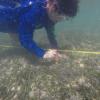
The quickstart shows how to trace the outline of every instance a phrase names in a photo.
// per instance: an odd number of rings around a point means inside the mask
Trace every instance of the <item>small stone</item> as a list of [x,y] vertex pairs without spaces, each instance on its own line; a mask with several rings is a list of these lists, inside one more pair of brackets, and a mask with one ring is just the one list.
[[83,75],[78,81],[79,84],[84,84],[85,82],[85,77]]
[[81,63],[80,66],[82,68],[84,68],[84,64]]
[[12,86],[11,91],[14,91],[15,89],[15,87],[13,87]]
[[34,91],[30,91],[29,93],[29,97],[32,98],[34,97]]
[[17,88],[17,91],[20,91],[21,89],[21,87],[19,85]]

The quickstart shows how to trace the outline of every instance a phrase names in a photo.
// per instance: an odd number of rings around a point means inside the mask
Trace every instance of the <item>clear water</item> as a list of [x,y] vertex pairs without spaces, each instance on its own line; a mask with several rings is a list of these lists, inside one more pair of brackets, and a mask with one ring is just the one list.
[[[62,48],[71,49],[75,48],[79,50],[80,49],[85,50],[89,50],[87,49],[94,51],[92,50],[100,51],[100,27],[99,29],[100,23],[100,9],[99,5],[100,1],[98,0],[93,1],[87,0],[80,0],[79,9],[78,14],[77,12],[77,16],[76,16],[72,19],[67,20],[60,22],[56,25],[55,31],[56,37],[60,47]],[[48,40],[46,36],[45,30],[37,30],[35,36],[36,36],[35,39],[37,42],[38,43],[43,45],[47,45],[49,44]],[[0,43],[3,44],[1,43],[5,44],[7,42],[8,44],[12,42],[13,41],[8,41],[10,40],[9,35],[5,34],[0,34],[1,35],[0,38]],[[93,43],[94,47],[88,47],[87,43],[88,44],[91,45],[92,45]],[[86,46],[83,46],[84,45]]]
[[[61,39],[61,37],[68,38],[66,37],[72,38],[77,42],[79,41],[77,40],[78,38],[80,42],[81,39],[83,43],[84,42],[87,44],[88,43],[84,41],[86,41],[89,41],[93,43],[95,47],[96,44],[98,44],[99,46],[98,50],[100,50],[100,28],[99,29],[100,25],[100,5],[99,7],[100,1],[98,0],[91,0],[93,1],[87,0],[81,0],[80,3],[79,8],[79,12],[78,12],[76,17],[75,18],[65,22],[59,23],[57,26],[57,31],[56,35],[57,34],[63,33],[60,36]],[[63,44],[65,45],[64,42]],[[60,38],[59,40],[60,42]]]
[[96,1],[92,0],[93,1],[88,0],[81,0],[79,6],[79,11],[76,17],[71,21],[65,21],[67,22],[63,25],[63,24],[62,22],[63,27],[65,27],[62,29],[65,29],[75,31],[76,30],[77,31],[81,31],[79,32],[83,31],[84,33],[88,32],[94,34],[92,33],[97,33],[97,35],[100,31],[100,27],[99,29],[100,23],[100,6],[99,5],[100,1],[98,0],[94,0]]
[[[59,62],[47,62],[42,60],[42,61],[34,57],[34,55],[28,53],[28,52],[23,49],[19,48],[13,48],[2,46],[0,46],[0,100],[100,100],[100,55],[91,54],[71,53],[63,53],[68,56],[67,57],[67,58],[63,60],[63,59]],[[67,21],[61,22],[56,25],[56,29],[55,31],[56,37],[60,47],[60,49],[76,50],[93,51],[100,51],[100,0],[80,0],[79,11],[76,17]],[[37,30],[35,35],[35,39],[39,44],[47,46],[49,43],[44,29],[40,29],[42,30]],[[4,45],[8,46],[13,44],[8,34],[5,34],[1,33],[0,36],[0,45]]]

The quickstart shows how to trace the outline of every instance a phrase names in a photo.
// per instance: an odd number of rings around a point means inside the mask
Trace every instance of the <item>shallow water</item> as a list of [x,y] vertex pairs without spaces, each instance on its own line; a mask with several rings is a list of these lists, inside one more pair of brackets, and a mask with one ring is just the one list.
[[[66,52],[67,58],[57,63],[53,62],[47,62],[40,59],[38,59],[33,55],[32,55],[24,49],[22,48],[10,47],[0,46],[0,100],[99,100],[100,96],[100,55],[91,54],[71,53],[73,52],[69,53]],[[61,49],[75,50],[96,51],[100,52],[100,17],[99,19],[100,13],[100,6],[99,8],[100,1],[98,0],[93,1],[87,0],[81,0],[80,5],[80,9],[77,16],[73,19],[65,22],[58,23],[56,26],[56,35],[59,45]],[[35,35],[35,39],[41,46],[46,47],[49,43],[46,36],[44,29],[40,30],[38,30]],[[0,45],[12,45],[12,42],[8,34],[5,34],[1,33],[0,36]],[[40,34],[41,31],[41,36]]]

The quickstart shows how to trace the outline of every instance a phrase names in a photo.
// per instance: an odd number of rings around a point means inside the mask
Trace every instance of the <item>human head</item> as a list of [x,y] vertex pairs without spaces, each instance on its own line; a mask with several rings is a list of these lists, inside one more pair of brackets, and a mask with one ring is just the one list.
[[68,17],[72,17],[76,16],[78,9],[78,1],[80,0],[47,0],[47,11],[50,18],[52,20],[56,22],[57,22]]

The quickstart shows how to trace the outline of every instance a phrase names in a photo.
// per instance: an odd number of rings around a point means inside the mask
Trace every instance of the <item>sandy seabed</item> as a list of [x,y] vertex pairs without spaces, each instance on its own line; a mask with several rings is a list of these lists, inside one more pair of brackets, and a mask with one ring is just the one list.
[[[49,62],[38,59],[33,55],[32,55],[22,48],[6,48],[0,47],[0,100],[100,100],[100,55],[91,54],[71,53],[65,53],[66,56],[67,54],[67,59],[62,59],[61,61],[57,63],[53,62]],[[74,33],[70,32],[66,33],[66,31],[64,35],[64,33],[59,35],[58,41],[61,46],[66,47],[65,49],[78,50],[96,51],[100,51],[100,36],[95,34],[93,34],[93,36],[86,33],[87,34]],[[0,44],[3,44],[8,43],[8,37],[4,35],[0,38]],[[40,43],[45,43],[46,40],[42,39],[41,39]]]
[[53,62],[48,62],[35,58],[34,55],[28,54],[27,51],[19,49],[13,48],[11,49],[1,49],[0,52],[0,100],[100,100],[100,55],[90,55],[86,54],[70,53],[66,53],[67,57],[67,58],[57,63]]

